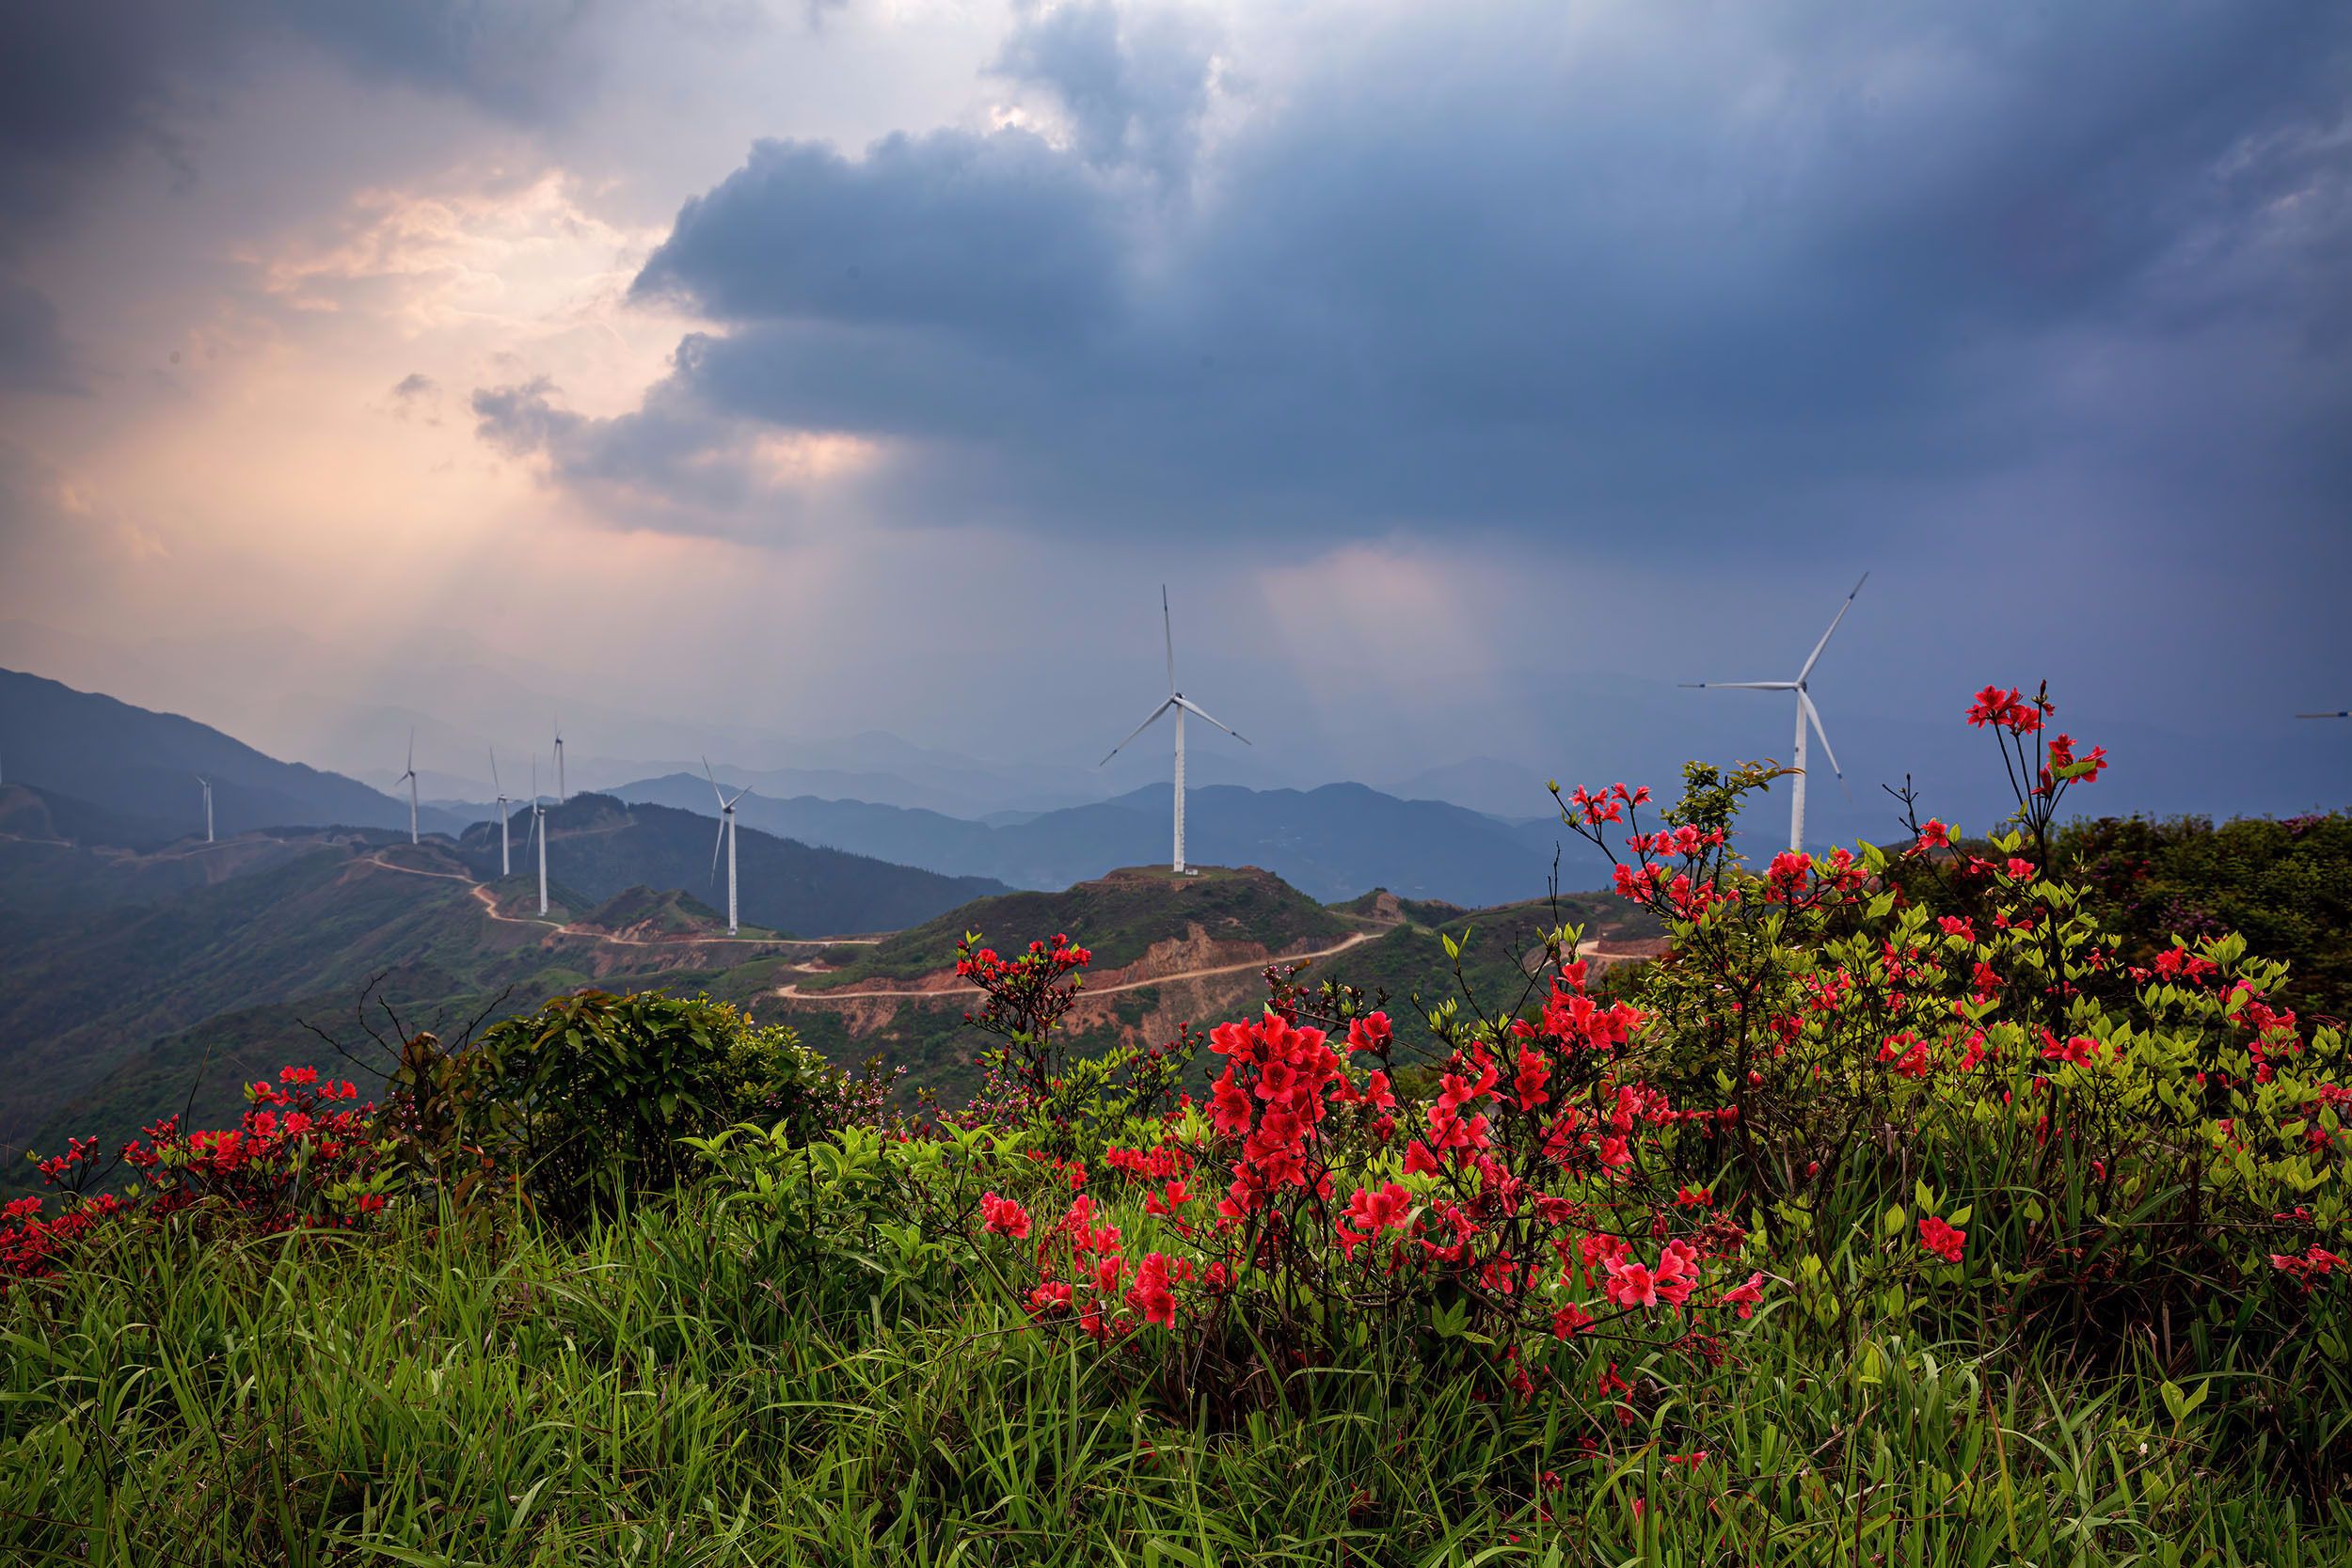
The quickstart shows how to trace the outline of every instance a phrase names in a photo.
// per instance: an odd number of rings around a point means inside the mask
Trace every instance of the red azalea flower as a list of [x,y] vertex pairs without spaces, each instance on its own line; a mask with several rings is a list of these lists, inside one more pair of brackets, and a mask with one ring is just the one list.
[[1931,1215],[1921,1218],[1918,1223],[1918,1233],[1921,1243],[1927,1250],[1955,1264],[1961,1260],[1966,1236],[1965,1230],[1955,1227],[1939,1218]]

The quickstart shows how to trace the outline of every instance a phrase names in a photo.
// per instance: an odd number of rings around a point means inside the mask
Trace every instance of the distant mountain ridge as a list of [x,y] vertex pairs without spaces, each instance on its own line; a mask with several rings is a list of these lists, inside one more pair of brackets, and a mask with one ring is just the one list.
[[[1606,871],[1588,847],[1553,823],[1509,823],[1442,800],[1403,800],[1358,784],[1332,784],[1311,790],[1254,790],[1236,785],[1198,786],[1187,792],[1188,857],[1204,864],[1262,865],[1316,899],[1340,900],[1383,886],[1404,896],[1485,907],[1532,897],[1544,891],[1557,845],[1569,885],[1597,880]],[[1156,784],[1106,801],[987,823],[872,802],[744,796],[738,819],[787,837],[946,872],[991,877],[1018,887],[1058,890],[1115,868],[1166,860],[1169,847],[1172,787]],[[710,817],[714,807],[707,780],[675,773],[619,787],[620,799],[665,804]]]
[[[222,837],[255,829],[293,826],[407,827],[407,805],[353,779],[274,758],[212,727],[174,714],[154,712],[22,672],[0,670],[0,777],[86,804],[85,832],[104,832],[111,842],[153,845],[204,832],[200,774],[212,782],[215,832]],[[426,829],[461,825],[426,816]]]

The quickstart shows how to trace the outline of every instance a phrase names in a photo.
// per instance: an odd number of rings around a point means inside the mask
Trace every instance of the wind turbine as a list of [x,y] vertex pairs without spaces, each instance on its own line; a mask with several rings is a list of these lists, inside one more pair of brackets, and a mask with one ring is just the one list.
[[538,882],[538,912],[544,918],[548,911],[546,834],[539,793],[536,787],[535,758],[533,758],[532,783],[532,835],[536,845]]
[[1097,764],[1099,769],[1166,713],[1174,711],[1173,829],[1172,871],[1181,875],[1188,874],[1185,859],[1185,789],[1184,717],[1189,712],[1248,745],[1247,737],[1216,720],[1184,696],[1176,686],[1172,648],[1172,625],[1165,585],[1163,587],[1163,609],[1169,695],[1142,723]]
[[736,804],[748,790],[748,785],[730,800],[720,790],[706,755],[706,772],[720,806],[721,817],[718,839],[715,843],[711,875],[715,878],[720,848],[723,845],[728,874],[727,912],[727,927],[730,938],[738,934],[738,889],[736,842]]
[[504,795],[496,764],[494,747],[490,752],[490,762],[493,773],[494,787],[497,791],[496,804],[501,820],[501,878],[511,877],[511,851],[508,805],[509,798]]
[[414,768],[414,731],[413,726],[409,745],[407,769],[399,782],[408,784],[411,800],[411,834],[412,844],[419,843],[418,819],[418,776]]
[[215,842],[215,833],[212,786],[209,782],[200,775],[195,775],[201,787],[206,825],[206,840],[208,844]]
[[560,714],[556,719],[554,728],[554,760],[558,782],[558,804],[564,803],[568,798],[565,786],[564,741],[561,732]]
[[1688,688],[1795,692],[1797,699],[1791,800],[1790,850],[1804,853],[1808,721],[1821,743],[1842,784],[1842,774],[1808,689],[1808,679],[1826,646],[1867,578],[1867,571],[1849,594],[1793,681],[1730,683],[1681,683]]

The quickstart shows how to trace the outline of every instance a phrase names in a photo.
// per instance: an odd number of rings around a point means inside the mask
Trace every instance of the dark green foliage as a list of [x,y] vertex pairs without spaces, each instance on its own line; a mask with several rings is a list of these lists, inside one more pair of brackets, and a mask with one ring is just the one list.
[[2145,965],[2177,934],[2192,941],[2230,931],[2241,932],[2254,951],[2292,965],[2285,999],[2301,1013],[2343,1019],[2352,1015],[2352,817],[2331,813],[2285,819],[2238,818],[2217,825],[2209,818],[2105,818],[2069,823],[2059,831],[2053,850],[2090,895],[2092,910],[2108,927],[2134,934],[2126,961]]
[[735,1008],[705,999],[677,1000],[659,992],[614,993],[592,990],[551,1000],[531,1014],[500,1022],[454,1059],[457,1069],[445,1083],[420,1079],[456,1113],[429,1119],[458,1144],[485,1151],[494,1167],[517,1173],[544,1213],[566,1222],[633,1192],[673,1187],[691,1160],[680,1139],[708,1135],[755,1112],[771,1108],[787,1086],[789,1069],[778,1059],[796,1042],[787,1030],[753,1030]]

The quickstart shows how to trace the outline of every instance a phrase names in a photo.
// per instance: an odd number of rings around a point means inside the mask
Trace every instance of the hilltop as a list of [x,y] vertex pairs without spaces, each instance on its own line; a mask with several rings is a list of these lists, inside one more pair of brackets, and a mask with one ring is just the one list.
[[1087,1046],[1167,1037],[1182,1024],[1253,1009],[1263,966],[1273,960],[1327,954],[1372,940],[1373,924],[1335,913],[1262,868],[1206,868],[1182,879],[1164,869],[1125,868],[1057,893],[1023,892],[980,899],[868,947],[830,947],[811,958],[766,959],[721,976],[713,990],[795,1026],[809,1043],[839,1062],[879,1053],[908,1071],[907,1085],[954,1097],[977,1082],[972,1057],[982,1039],[961,1021],[974,996],[953,974],[957,940],[968,930],[1003,948],[1065,932],[1093,950],[1086,994],[1065,1026]]
[[1183,878],[1163,868],[1128,867],[1057,893],[1019,892],[980,899],[846,957],[840,967],[805,982],[803,989],[817,995],[893,981],[916,981],[952,968],[958,939],[966,931],[978,931],[1000,944],[1020,945],[1061,931],[1092,949],[1096,971],[1124,968],[1180,944],[1193,957],[1216,957],[1231,946],[1267,956],[1332,943],[1349,933],[1352,924],[1267,871],[1255,867],[1204,868]]
[[1374,891],[1340,905],[1322,905],[1265,869],[1210,867],[1184,879],[1162,869],[1127,868],[1057,894],[1021,893],[980,900],[866,948],[828,948],[814,957],[765,958],[719,977],[713,990],[793,1024],[810,1043],[840,1062],[876,1053],[908,1069],[908,1085],[954,1096],[976,1082],[973,1054],[986,1040],[962,1022],[976,993],[953,975],[956,942],[967,929],[1004,948],[1065,932],[1092,950],[1085,991],[1066,1025],[1079,1049],[1170,1039],[1182,1025],[1252,1015],[1263,1004],[1263,968],[1279,961],[1303,963],[1309,979],[1340,979],[1388,1002],[1410,1056],[1426,1049],[1431,1037],[1412,1001],[1446,991],[1451,966],[1438,932],[1464,938],[1466,974],[1502,1006],[1537,927],[1575,920],[1602,943],[1601,958],[1637,958],[1654,951],[1655,924],[1606,894],[1470,910]]

